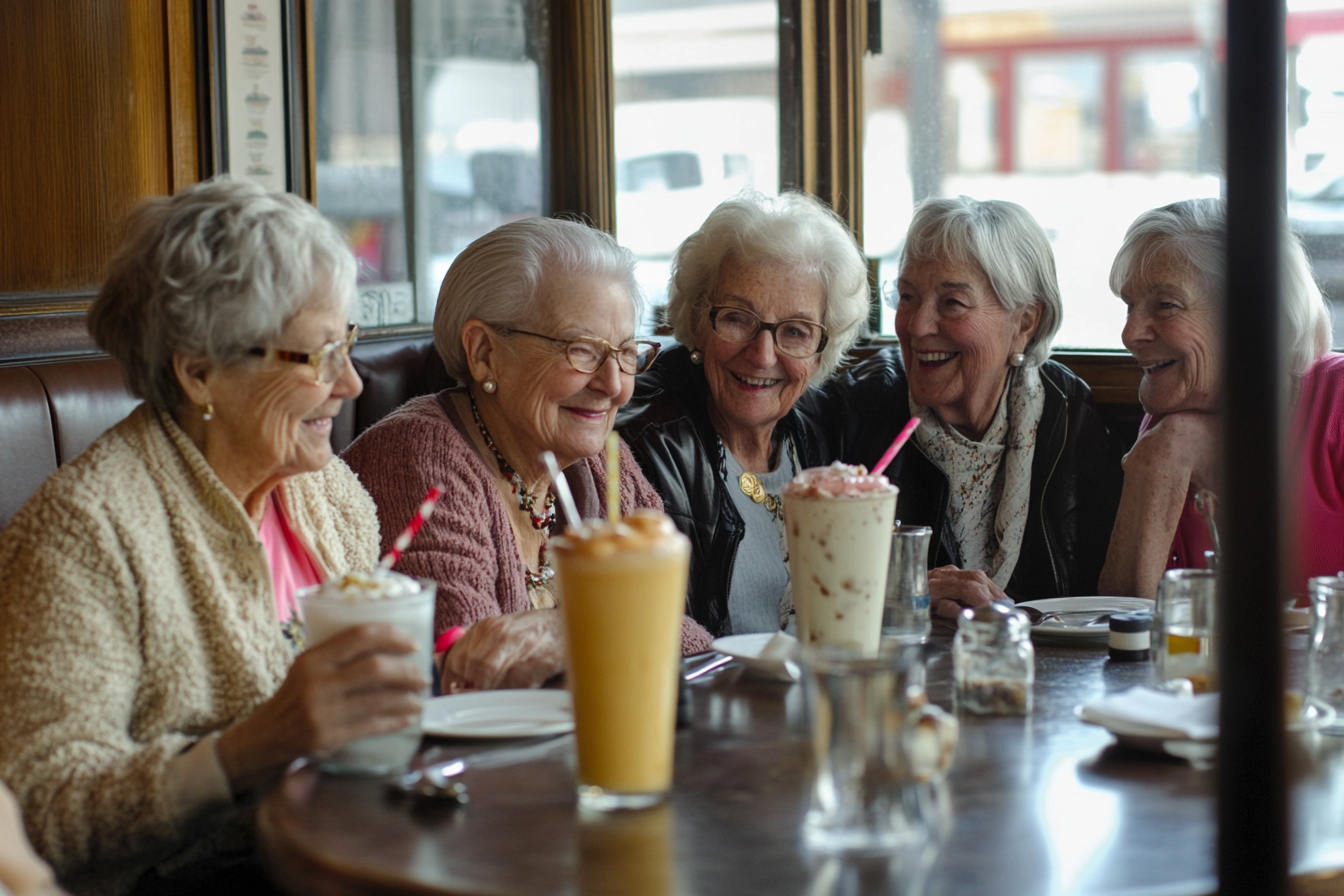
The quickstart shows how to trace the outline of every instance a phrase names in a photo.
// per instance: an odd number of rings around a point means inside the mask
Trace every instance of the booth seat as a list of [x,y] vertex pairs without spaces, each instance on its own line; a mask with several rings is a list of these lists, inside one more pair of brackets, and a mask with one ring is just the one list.
[[[78,455],[101,433],[127,415],[139,402],[126,392],[117,363],[105,357],[66,360],[0,369],[0,529],[7,523],[44,480],[62,464]],[[452,383],[427,333],[388,339],[367,339],[356,344],[351,354],[355,367],[364,382],[364,392],[352,402],[345,402],[333,426],[332,441],[335,452],[341,452],[355,437],[409,398],[442,390]]]

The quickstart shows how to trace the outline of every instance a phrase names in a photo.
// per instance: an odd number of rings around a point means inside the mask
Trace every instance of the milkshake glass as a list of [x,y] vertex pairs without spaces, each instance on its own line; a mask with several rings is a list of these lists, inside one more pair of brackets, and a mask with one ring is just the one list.
[[[308,645],[314,646],[350,628],[367,623],[387,623],[396,627],[416,645],[416,651],[404,658],[428,674],[432,669],[431,657],[436,586],[433,580],[411,578],[385,569],[370,573],[352,573],[300,591],[297,596],[303,613]],[[421,727],[419,719],[400,731],[363,738],[347,744],[320,758],[321,768],[339,774],[385,774],[404,771],[420,745]],[[422,696],[429,698],[428,686]]]
[[661,802],[670,788],[679,677],[680,637],[688,574],[689,542],[664,513],[641,509],[616,524],[592,522],[551,541],[550,551],[556,568],[568,653],[567,679],[575,716],[578,786],[581,807],[600,810],[647,807]]
[[881,635],[886,584],[896,502],[898,490],[883,476],[869,476],[865,468],[836,463],[828,467],[807,468],[782,490],[798,639],[805,650],[809,646],[844,647],[875,656]]

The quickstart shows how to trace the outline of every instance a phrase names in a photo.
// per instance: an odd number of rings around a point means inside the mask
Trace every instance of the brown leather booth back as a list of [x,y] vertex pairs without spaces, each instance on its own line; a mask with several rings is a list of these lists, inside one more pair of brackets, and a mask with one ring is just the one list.
[[[0,368],[0,529],[6,524],[45,479],[62,464],[77,456],[101,433],[126,416],[139,402],[126,392],[117,364],[108,358],[63,361],[22,367]],[[364,382],[364,392],[353,402],[346,402],[332,429],[333,450],[339,453],[361,432],[409,398],[441,390],[451,384],[428,334],[394,339],[357,343],[352,354],[356,369]]]

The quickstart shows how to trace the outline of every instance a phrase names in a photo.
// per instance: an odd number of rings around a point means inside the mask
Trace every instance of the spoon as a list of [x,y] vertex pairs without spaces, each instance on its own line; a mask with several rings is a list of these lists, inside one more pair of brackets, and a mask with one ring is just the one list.
[[1062,623],[1073,621],[1073,625],[1086,626],[1107,621],[1113,613],[1109,612],[1098,614],[1094,611],[1086,611],[1044,612],[1036,608],[1018,605],[1016,608],[1027,614],[1030,624],[1035,626],[1047,621],[1056,621]]
[[[448,799],[462,805],[470,802],[465,783],[455,780],[467,771],[501,767],[543,759],[573,749],[574,735],[570,733],[523,745],[472,754],[429,764],[408,772],[388,782],[388,787],[394,792],[424,797]],[[440,752],[438,748],[427,752],[426,757],[436,756]]]

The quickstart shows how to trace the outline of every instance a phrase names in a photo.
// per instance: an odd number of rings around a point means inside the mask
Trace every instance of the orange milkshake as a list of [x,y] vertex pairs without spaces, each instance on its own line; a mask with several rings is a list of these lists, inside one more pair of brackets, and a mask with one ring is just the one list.
[[670,788],[680,652],[680,633],[688,576],[689,542],[663,513],[639,510],[617,523],[590,523],[551,542],[566,633],[568,657],[567,683],[572,696],[576,728],[580,805],[598,809],[635,808],[659,803]]

